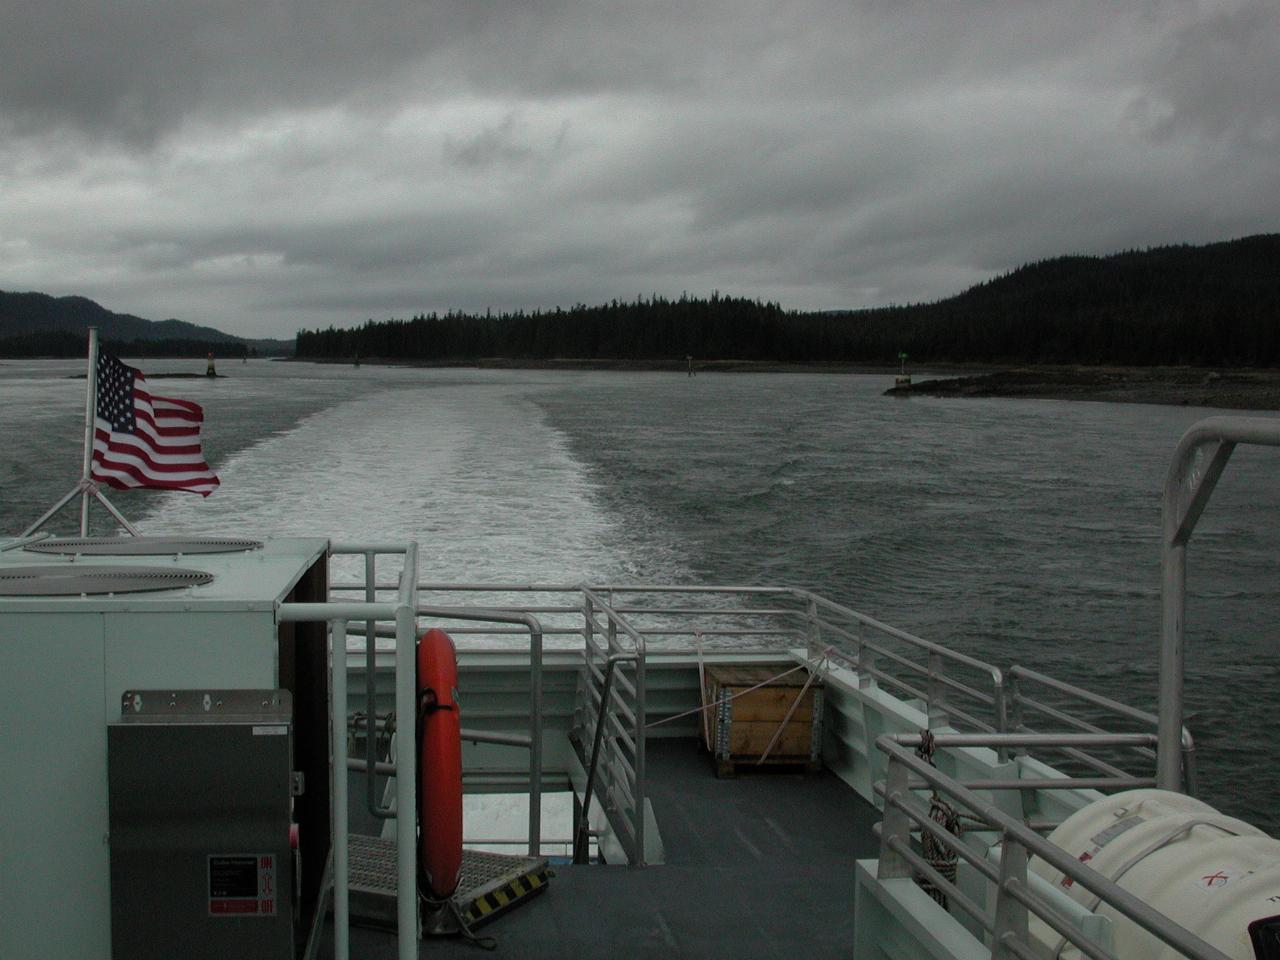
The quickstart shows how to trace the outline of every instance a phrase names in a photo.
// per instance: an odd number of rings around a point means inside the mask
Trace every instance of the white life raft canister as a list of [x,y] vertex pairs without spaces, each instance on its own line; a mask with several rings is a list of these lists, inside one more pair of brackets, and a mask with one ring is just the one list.
[[[1280,843],[1249,823],[1222,814],[1204,802],[1175,792],[1147,789],[1107,796],[1072,815],[1049,835],[1049,841],[1235,960],[1271,960],[1280,944]],[[1044,861],[1034,858],[1029,869],[1083,906],[1112,920],[1113,952],[1126,960],[1173,960],[1182,956]],[[1030,930],[1054,958],[1079,958],[1080,954],[1072,945],[1045,924],[1033,919]]]

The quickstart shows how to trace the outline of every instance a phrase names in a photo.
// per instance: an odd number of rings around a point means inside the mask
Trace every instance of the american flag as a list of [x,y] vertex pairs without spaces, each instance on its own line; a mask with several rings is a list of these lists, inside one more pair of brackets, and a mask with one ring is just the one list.
[[117,488],[150,487],[192,491],[207,497],[220,483],[203,458],[199,433],[203,415],[201,407],[193,402],[156,396],[147,391],[143,373],[100,350],[97,360],[96,409],[91,478]]

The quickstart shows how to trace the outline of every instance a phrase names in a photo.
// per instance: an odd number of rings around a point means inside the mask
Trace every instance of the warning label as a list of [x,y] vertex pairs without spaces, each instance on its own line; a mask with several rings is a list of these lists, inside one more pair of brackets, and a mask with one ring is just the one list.
[[272,854],[244,854],[240,855],[209,855],[208,863],[209,916],[273,916],[277,915],[276,857]]

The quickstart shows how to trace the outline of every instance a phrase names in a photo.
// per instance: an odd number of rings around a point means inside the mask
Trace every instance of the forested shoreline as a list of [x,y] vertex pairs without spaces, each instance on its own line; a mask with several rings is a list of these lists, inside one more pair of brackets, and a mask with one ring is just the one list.
[[[133,358],[144,357],[204,357],[211,353],[216,357],[239,358],[253,354],[245,343],[174,338],[166,339],[139,339],[123,340],[104,338],[100,341],[102,348],[117,356]],[[46,358],[68,358],[85,356],[87,347],[86,333],[58,330],[48,332],[24,334],[0,338],[0,357],[19,359]]]
[[298,331],[295,354],[301,359],[378,358],[403,361],[462,362],[487,358],[670,361],[680,359],[891,364],[903,351],[918,362],[1243,366],[1280,367],[1280,235],[1270,234],[1203,246],[1172,246],[1099,257],[1070,256],[1033,263],[936,303],[815,314],[784,310],[779,304],[717,294],[705,298],[656,296],[595,306],[493,314],[429,313],[402,320],[372,321],[356,327]]
[[[631,301],[530,311],[421,313],[408,319],[370,320],[362,325],[298,331],[293,346],[298,359],[327,361],[365,360],[433,364],[564,364],[672,367],[691,357],[701,364],[740,364],[887,366],[905,352],[913,363],[988,365],[1055,364],[1280,368],[1280,234],[1267,234],[1202,246],[1169,246],[1105,256],[1066,256],[1032,263],[938,302],[841,311],[798,312],[773,302],[726,295],[665,297],[656,294]],[[127,314],[115,314],[84,298],[0,292],[0,358],[81,357],[88,325],[98,326],[105,348],[124,356],[231,357],[284,352],[287,341],[247,340],[177,320],[153,322]]]

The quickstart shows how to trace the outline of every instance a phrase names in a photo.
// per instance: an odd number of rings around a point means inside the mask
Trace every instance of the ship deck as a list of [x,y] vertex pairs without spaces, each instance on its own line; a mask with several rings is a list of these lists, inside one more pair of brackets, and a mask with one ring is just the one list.
[[[880,814],[833,774],[744,773],[733,779],[717,779],[709,756],[691,739],[655,739],[647,747],[649,793],[666,850],[666,864],[651,867],[556,865],[548,890],[482,927],[479,933],[496,938],[499,953],[535,960],[613,955],[638,958],[713,957],[794,959],[799,949],[807,960],[848,956],[853,940],[854,860],[878,855],[871,828]],[[350,936],[352,958],[396,958],[395,934],[353,927]],[[422,945],[422,956],[476,958],[478,947],[460,938],[433,938]],[[371,819],[352,828],[372,833],[378,828]],[[319,956],[332,957],[332,942],[326,937]]]

